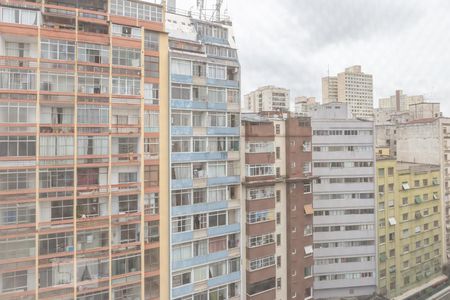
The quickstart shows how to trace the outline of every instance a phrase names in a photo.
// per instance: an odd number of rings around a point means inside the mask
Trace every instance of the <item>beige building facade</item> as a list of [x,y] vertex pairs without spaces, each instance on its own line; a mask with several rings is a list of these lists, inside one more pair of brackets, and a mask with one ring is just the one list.
[[364,73],[359,65],[355,65],[347,68],[336,76],[329,76],[322,79],[322,93],[323,103],[338,102],[345,102],[349,104],[352,113],[356,118],[373,119],[373,80],[372,75]]

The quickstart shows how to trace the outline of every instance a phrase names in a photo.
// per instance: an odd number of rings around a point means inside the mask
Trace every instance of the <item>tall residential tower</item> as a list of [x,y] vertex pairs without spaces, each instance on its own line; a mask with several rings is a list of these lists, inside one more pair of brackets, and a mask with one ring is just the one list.
[[348,103],[351,111],[355,117],[360,118],[369,119],[373,118],[373,80],[372,75],[361,72],[361,66],[356,65],[347,68],[336,76],[326,77],[322,79],[322,93],[323,103],[338,102],[343,102]]
[[322,105],[312,112],[313,175],[317,178],[314,185],[314,295],[314,299],[337,299],[372,294],[376,287],[375,234],[374,173],[373,122],[353,118],[346,104],[334,102]]
[[70,1],[48,0],[44,1],[0,1],[0,167],[0,299],[168,299],[168,220],[168,208],[168,67],[168,39],[165,30],[163,5],[140,1],[117,0]]
[[170,61],[170,111],[171,149],[170,153],[171,173],[170,219],[171,223],[170,254],[170,269],[171,299],[240,299],[241,295],[241,214],[240,199],[241,195],[240,158],[240,69],[231,22],[227,21],[207,21],[176,10],[167,14],[167,29],[169,33]]
[[243,191],[242,207],[246,208],[245,229],[246,241],[244,258],[246,274],[244,280],[246,287],[247,300],[259,300],[272,299],[281,300],[294,298],[301,299],[312,299],[313,271],[312,223],[313,219],[311,173],[311,127],[310,118],[291,116],[280,113],[264,117],[252,114],[244,114],[242,124],[242,148],[241,153],[245,153],[245,162],[242,166],[245,176]]

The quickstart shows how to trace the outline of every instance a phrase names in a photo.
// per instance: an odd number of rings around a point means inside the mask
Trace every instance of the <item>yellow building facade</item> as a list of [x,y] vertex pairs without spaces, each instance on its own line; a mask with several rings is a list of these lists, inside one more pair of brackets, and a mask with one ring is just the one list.
[[399,162],[392,158],[378,158],[376,163],[377,181],[377,250],[378,292],[390,298],[396,297],[420,290],[427,287],[435,279],[441,275],[443,249],[441,228],[442,224],[440,187],[439,183],[440,173],[440,166],[422,164]]

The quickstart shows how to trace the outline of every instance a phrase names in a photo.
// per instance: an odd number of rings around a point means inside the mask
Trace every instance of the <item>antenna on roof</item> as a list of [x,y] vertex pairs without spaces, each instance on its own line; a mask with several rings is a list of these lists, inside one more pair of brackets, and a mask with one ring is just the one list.
[[197,0],[197,7],[199,10],[200,19],[201,19],[203,15],[204,5],[204,0]]

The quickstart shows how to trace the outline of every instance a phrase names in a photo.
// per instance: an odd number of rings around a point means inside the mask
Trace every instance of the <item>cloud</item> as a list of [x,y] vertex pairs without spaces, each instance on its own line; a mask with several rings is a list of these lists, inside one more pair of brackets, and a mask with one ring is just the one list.
[[[430,101],[439,101],[445,113],[450,116],[450,86],[447,81],[450,76],[450,37],[448,32],[450,25],[448,14],[450,10],[450,1],[444,0],[307,0],[227,0],[225,5],[233,21],[242,69],[242,90],[244,95],[262,85],[273,84],[291,89],[292,98],[300,95],[321,97],[321,77],[326,76],[328,67],[331,75],[343,71],[345,67],[357,64],[362,65],[363,71],[374,76],[374,104],[378,105],[378,99],[394,94],[396,89],[403,89],[406,94],[424,94]],[[190,0],[177,0],[184,5]],[[194,0],[188,7],[196,4]]]

